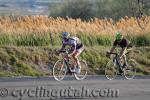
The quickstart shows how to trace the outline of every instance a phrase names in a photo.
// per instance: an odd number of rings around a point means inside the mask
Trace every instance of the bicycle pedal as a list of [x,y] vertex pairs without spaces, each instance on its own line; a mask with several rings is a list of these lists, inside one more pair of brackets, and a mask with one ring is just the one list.
[[73,73],[71,71],[66,74],[68,75],[73,75]]
[[117,75],[123,76],[124,75],[124,71],[123,73],[118,73]]
[[68,73],[72,73],[69,69],[67,72]]
[[118,75],[124,76],[122,75],[124,75],[124,71],[122,70],[120,71],[119,71]]

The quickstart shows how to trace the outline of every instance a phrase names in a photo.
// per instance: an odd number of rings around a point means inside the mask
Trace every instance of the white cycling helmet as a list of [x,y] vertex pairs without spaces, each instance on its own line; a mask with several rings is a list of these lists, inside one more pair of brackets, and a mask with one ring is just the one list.
[[67,39],[70,37],[70,33],[68,32],[63,32],[62,34],[62,38]]

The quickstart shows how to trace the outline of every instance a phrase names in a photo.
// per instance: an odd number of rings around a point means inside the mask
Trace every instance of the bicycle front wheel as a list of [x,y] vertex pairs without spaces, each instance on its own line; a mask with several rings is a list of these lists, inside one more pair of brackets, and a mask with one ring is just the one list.
[[63,80],[67,72],[67,67],[65,65],[63,60],[58,60],[55,64],[53,68],[53,76],[55,80],[59,81]]
[[116,77],[118,69],[116,65],[114,64],[113,60],[110,60],[107,64],[105,70],[105,76],[108,80],[112,80]]
[[135,60],[131,59],[127,61],[128,65],[124,70],[124,74],[125,78],[129,80],[129,79],[133,79],[135,76],[136,72],[136,68],[137,64]]
[[79,62],[81,66],[80,73],[74,73],[75,78],[78,80],[82,80],[86,78],[88,68],[87,64],[85,60],[80,60]]

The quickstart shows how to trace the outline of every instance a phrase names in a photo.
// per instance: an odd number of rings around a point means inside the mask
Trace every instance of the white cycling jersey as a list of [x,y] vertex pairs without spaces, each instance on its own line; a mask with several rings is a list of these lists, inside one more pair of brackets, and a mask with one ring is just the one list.
[[65,40],[63,39],[62,43],[63,45],[76,46],[77,47],[82,45],[82,44],[81,40],[77,37],[72,37],[67,40]]

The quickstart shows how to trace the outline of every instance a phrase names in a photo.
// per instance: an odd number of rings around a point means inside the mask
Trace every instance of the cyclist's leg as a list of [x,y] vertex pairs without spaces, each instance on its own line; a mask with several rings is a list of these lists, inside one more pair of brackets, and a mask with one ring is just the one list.
[[85,47],[80,47],[82,48],[77,49],[75,53],[73,54],[73,58],[76,64],[75,65],[80,68],[81,68],[81,66],[78,59],[78,56],[83,52],[84,48]]
[[72,56],[74,63],[75,66],[77,66],[78,61],[77,57],[78,51],[76,51]]
[[126,47],[122,48],[122,49],[120,53],[120,58],[124,59],[123,60],[124,65],[122,66],[127,66],[127,59],[125,54],[127,53],[127,47]]

